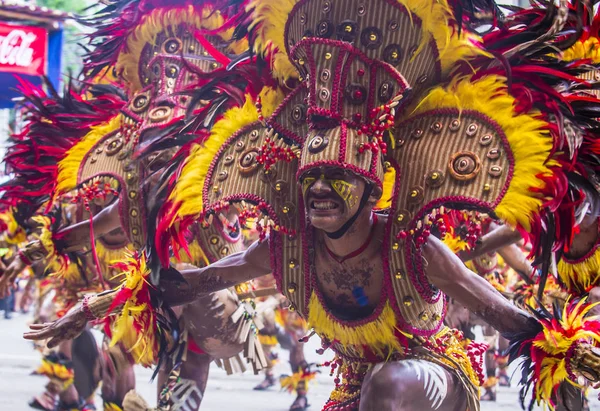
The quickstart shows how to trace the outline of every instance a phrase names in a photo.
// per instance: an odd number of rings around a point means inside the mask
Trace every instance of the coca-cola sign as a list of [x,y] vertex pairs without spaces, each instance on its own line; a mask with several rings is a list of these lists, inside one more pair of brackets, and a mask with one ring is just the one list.
[[26,26],[17,26],[0,24],[0,72],[8,72],[31,75],[44,75],[46,70],[46,58],[48,38],[47,33],[43,28]]

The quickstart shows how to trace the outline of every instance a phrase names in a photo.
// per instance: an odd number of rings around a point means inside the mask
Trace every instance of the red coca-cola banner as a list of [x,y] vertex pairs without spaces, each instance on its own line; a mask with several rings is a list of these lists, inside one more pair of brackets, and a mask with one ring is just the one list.
[[7,72],[30,75],[44,75],[46,71],[46,67],[48,40],[47,32],[43,28],[27,26],[17,26],[2,24],[0,22],[0,72]]

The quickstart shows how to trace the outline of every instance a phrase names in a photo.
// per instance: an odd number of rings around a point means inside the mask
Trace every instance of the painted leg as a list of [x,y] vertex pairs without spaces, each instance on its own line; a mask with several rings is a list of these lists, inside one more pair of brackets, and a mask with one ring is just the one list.
[[376,365],[367,375],[362,385],[359,411],[465,411],[467,406],[467,398],[463,387],[455,376],[442,366],[423,360],[406,360]]
[[181,377],[180,383],[175,387],[172,398],[173,406],[172,410],[189,411],[197,411],[200,407],[206,387],[209,375],[209,370],[212,359],[208,354],[198,354],[188,350],[186,359],[182,366],[180,377]]
[[576,411],[583,410],[584,404],[584,395],[582,390],[568,383],[564,382],[559,387],[556,393],[556,403],[557,401],[556,411]]
[[489,346],[485,354],[486,379],[483,385],[484,392],[481,396],[481,401],[496,401],[496,387],[498,383],[498,380],[496,376],[496,349],[498,333],[488,324],[484,324],[482,328],[484,337]]
[[501,387],[510,387],[511,383],[510,381],[510,377],[508,374],[508,355],[503,354],[507,352],[509,345],[509,341],[500,335],[498,343],[498,349],[496,359],[496,364],[498,371],[498,382]]

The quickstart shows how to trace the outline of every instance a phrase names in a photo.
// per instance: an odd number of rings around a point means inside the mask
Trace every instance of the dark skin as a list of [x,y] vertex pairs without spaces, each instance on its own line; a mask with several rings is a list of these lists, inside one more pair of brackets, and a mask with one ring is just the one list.
[[[430,282],[503,333],[514,332],[527,326],[527,315],[511,304],[487,282],[467,269],[459,258],[437,239],[432,237],[423,248],[426,273]],[[245,251],[231,255],[207,267],[182,272],[188,284],[164,283],[166,301],[171,304],[182,304],[190,302],[202,295],[232,286],[271,272],[268,242],[255,243]],[[355,222],[356,230],[347,232],[339,239],[328,238],[324,232],[335,232],[356,213],[358,206],[346,203],[326,180],[317,180],[305,193],[308,218],[317,231],[317,240],[322,239],[332,253],[340,257],[347,255],[360,248],[365,242],[366,234],[373,228],[372,207],[377,199],[376,194],[371,197]],[[371,387],[363,385],[364,391],[371,390],[372,395],[361,403],[361,409],[400,410],[414,409],[411,401],[402,402],[405,407],[391,400],[397,390],[388,390],[391,384],[420,402],[425,395],[423,384],[418,384],[417,375],[406,370],[401,361],[389,365],[387,390],[383,390],[376,377]],[[373,273],[382,273],[381,246],[386,218],[380,217],[373,238],[365,251],[344,263],[344,270],[354,285],[362,284],[369,301],[367,308],[371,309],[377,305],[382,287],[381,278],[376,276],[365,283],[363,272],[363,260],[373,267]],[[346,307],[336,305],[336,300],[343,294],[348,295],[347,280],[337,285],[332,271],[340,269],[340,263],[329,256],[324,247],[315,247],[315,267],[320,286],[330,309],[334,311]],[[81,310],[76,310],[55,323],[37,329],[25,335],[26,339],[39,339],[58,336],[65,327],[71,327],[76,318],[81,316]],[[354,176],[345,181],[353,186],[352,194],[360,198],[365,190],[365,181]],[[455,410],[459,401],[447,397],[437,410]],[[459,390],[454,379],[449,377],[450,391]],[[352,297],[351,304],[358,308],[363,308]],[[413,389],[404,390],[405,384],[414,384]],[[374,408],[376,404],[384,404],[385,408]]]

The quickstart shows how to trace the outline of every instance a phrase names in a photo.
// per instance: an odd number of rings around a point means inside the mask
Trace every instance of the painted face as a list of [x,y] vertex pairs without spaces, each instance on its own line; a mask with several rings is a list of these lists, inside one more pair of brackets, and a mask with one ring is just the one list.
[[365,189],[365,181],[350,171],[339,168],[316,168],[303,175],[301,179],[305,208],[309,221],[314,227],[331,233],[339,230],[358,210],[360,201]]

